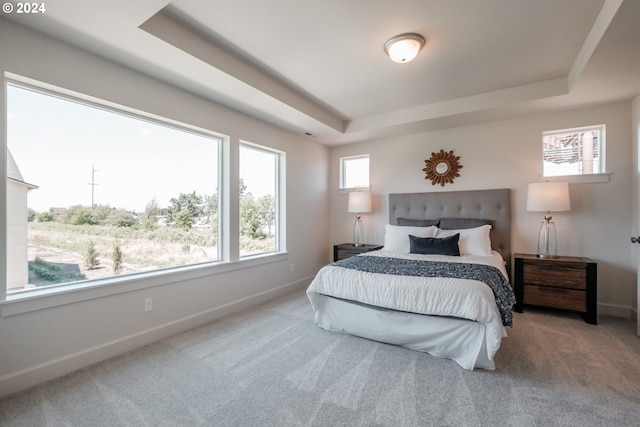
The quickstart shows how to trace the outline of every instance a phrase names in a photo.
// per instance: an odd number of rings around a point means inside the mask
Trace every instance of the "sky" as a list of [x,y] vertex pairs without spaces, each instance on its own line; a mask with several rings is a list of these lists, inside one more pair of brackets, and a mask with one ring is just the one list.
[[[93,202],[142,213],[147,203],[155,197],[160,207],[166,207],[170,199],[182,193],[214,194],[217,188],[218,172],[218,143],[216,139],[168,127],[9,85],[7,89],[8,121],[8,146],[25,181],[40,187],[29,192],[28,206],[38,212],[48,211],[50,207],[67,207],[78,204],[88,206]],[[241,150],[242,161],[240,173],[250,191],[257,197],[274,191],[273,165],[265,166],[263,153],[252,150]]]

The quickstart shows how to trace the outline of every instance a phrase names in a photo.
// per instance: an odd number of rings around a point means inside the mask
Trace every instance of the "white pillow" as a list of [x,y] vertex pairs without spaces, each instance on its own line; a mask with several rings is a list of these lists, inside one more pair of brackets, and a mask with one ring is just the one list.
[[466,229],[449,230],[437,229],[435,237],[439,238],[448,237],[458,233],[460,234],[459,245],[460,255],[492,256],[492,251],[490,237],[490,231],[492,226],[487,224],[478,227]]
[[400,226],[387,224],[385,227],[385,237],[383,250],[395,252],[410,253],[410,247],[409,234],[413,235],[417,237],[435,237],[437,227],[433,226],[426,227],[408,226]]

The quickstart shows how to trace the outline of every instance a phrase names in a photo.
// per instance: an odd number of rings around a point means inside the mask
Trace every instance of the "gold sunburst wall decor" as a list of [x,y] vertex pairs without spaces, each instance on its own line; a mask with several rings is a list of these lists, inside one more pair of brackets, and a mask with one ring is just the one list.
[[443,186],[447,183],[453,183],[454,178],[459,177],[459,171],[463,166],[459,163],[460,157],[455,155],[453,150],[446,152],[442,149],[437,153],[432,153],[431,158],[425,160],[425,168],[421,169],[426,173],[425,179],[430,179],[433,185],[439,184]]

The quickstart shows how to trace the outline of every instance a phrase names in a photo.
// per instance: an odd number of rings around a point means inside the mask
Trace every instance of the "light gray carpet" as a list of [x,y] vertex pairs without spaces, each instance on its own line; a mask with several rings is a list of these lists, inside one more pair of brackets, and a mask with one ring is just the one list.
[[297,291],[270,303],[162,341],[0,400],[0,426],[408,426],[547,426],[558,425],[585,426],[628,426],[640,424],[640,340],[635,335],[635,322],[602,316],[598,326],[588,325],[575,314],[528,310],[515,316],[515,324],[496,356],[497,371],[465,371],[452,361],[440,359],[418,352],[321,330],[313,324],[311,307],[302,291]]

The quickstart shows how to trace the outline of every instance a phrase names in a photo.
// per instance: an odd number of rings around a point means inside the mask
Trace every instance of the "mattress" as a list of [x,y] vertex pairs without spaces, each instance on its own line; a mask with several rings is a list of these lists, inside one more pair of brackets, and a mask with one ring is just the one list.
[[[368,260],[356,260],[361,264],[392,266],[373,271],[365,271],[355,268],[348,268],[340,262],[323,267],[316,276],[306,292],[315,311],[316,323],[325,329],[345,333],[425,351],[440,357],[452,358],[468,370],[476,367],[493,368],[493,358],[506,334],[505,324],[509,323],[511,306],[514,300],[502,258],[496,251],[490,256],[453,256],[408,254],[381,250],[360,255]],[[508,289],[502,289],[503,294],[497,294],[484,282],[467,277],[459,278],[447,272],[447,277],[414,275],[405,275],[394,268],[394,259],[399,264],[424,265],[428,263],[441,266],[446,265],[448,270],[467,269],[472,265],[479,265],[497,274]],[[358,322],[366,312],[370,319]],[[496,294],[500,302],[496,303]],[[504,312],[507,305],[508,313]],[[453,351],[454,355],[446,354]]]

